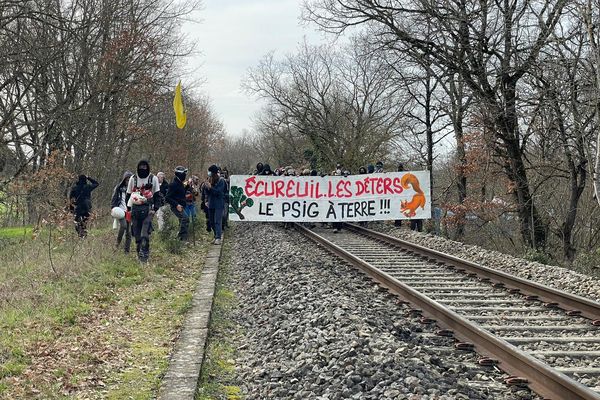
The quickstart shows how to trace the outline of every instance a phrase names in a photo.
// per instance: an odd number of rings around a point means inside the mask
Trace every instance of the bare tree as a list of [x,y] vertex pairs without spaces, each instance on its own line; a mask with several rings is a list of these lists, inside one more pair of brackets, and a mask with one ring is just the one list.
[[389,78],[393,71],[376,53],[366,51],[357,39],[352,45],[342,51],[334,51],[332,47],[303,45],[298,54],[279,61],[271,54],[265,57],[258,67],[250,72],[245,86],[248,91],[268,100],[270,108],[271,120],[293,129],[309,139],[320,166],[326,169],[334,166],[336,162],[343,162],[345,166],[356,169],[368,159],[374,159],[384,152],[382,147],[399,133],[398,128],[406,101],[401,95],[400,88]]
[[[600,31],[600,1],[596,0],[585,0],[581,2],[578,10],[585,27],[588,37],[590,50],[591,68],[595,73],[596,96],[593,100],[596,108],[596,118],[600,123]],[[598,172],[600,169],[600,132],[599,130],[596,139],[596,147],[595,164],[593,180],[596,200],[600,203],[600,176]]]
[[[0,62],[0,113],[1,145],[17,163],[15,167],[4,171],[2,187],[25,172],[32,173],[44,167],[52,153],[58,151],[66,155],[64,159],[65,167],[72,171],[85,172],[104,166],[93,174],[102,180],[110,178],[127,163],[132,145],[144,137],[149,127],[156,122],[157,114],[153,112],[174,85],[176,70],[174,61],[190,52],[192,48],[182,37],[179,31],[182,18],[198,7],[199,2],[174,2],[163,0],[104,1],[96,0],[84,1],[30,0],[20,1],[0,0],[0,48],[4,56]],[[30,213],[34,215],[33,204],[30,200]]]
[[[339,33],[357,25],[367,23],[377,27],[383,40],[417,57],[430,55],[433,63],[452,72],[459,74],[469,88],[487,110],[487,120],[497,140],[497,155],[504,160],[504,169],[512,184],[515,201],[518,206],[521,236],[530,247],[544,247],[546,240],[546,229],[533,200],[522,150],[527,140],[520,131],[517,109],[519,83],[525,74],[531,71],[541,51],[548,44],[548,39],[562,16],[567,0],[554,0],[534,7],[527,1],[475,1],[443,2],[420,0],[407,5],[399,1],[379,2],[368,0],[322,0],[307,2],[304,17],[328,31]],[[436,26],[436,31],[432,36],[422,26]]]

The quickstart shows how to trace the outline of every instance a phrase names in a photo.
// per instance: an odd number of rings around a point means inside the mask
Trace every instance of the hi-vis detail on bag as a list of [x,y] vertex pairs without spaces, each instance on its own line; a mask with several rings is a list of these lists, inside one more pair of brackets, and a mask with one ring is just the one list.
[[318,222],[389,220],[402,219],[429,219],[431,215],[429,171],[413,171],[392,173],[318,177],[252,176],[235,175],[231,177],[229,219],[236,221],[257,221]]

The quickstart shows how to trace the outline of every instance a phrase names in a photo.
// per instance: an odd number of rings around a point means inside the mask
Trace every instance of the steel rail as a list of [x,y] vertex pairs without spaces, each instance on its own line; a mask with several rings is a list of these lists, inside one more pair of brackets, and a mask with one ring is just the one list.
[[399,246],[420,255],[448,265],[475,273],[479,276],[488,278],[494,281],[504,283],[507,288],[513,288],[518,289],[524,293],[536,295],[543,301],[548,303],[557,302],[569,311],[573,310],[580,311],[582,316],[586,317],[593,320],[600,320],[600,303],[569,293],[565,292],[502,272],[450,255],[434,250],[382,233],[371,230],[352,224],[345,224],[346,227],[352,231],[359,233],[395,246]]
[[[499,360],[498,367],[512,375],[527,378],[530,388],[547,399],[564,400],[600,400],[600,395],[587,387],[525,353],[516,347],[473,324],[461,316],[396,279],[317,234],[302,226],[295,224],[295,228],[307,237],[323,246],[336,255],[364,271],[371,277],[393,293],[402,297],[436,320],[441,327],[452,330],[458,339],[472,343],[480,354]],[[418,246],[421,250],[425,248]]]

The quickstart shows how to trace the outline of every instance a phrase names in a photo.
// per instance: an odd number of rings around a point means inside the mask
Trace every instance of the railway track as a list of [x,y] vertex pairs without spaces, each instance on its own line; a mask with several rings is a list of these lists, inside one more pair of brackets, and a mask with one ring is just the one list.
[[496,365],[512,376],[506,379],[506,384],[527,385],[533,390],[548,399],[561,400],[600,400],[600,303],[563,292],[413,244],[381,233],[350,225],[339,233],[324,229],[309,230],[297,224],[295,228],[308,237],[362,270],[391,291],[412,304],[414,314],[422,315],[422,323],[435,323],[442,328],[437,334],[456,337],[456,349],[474,350],[483,356],[479,363],[483,365]]

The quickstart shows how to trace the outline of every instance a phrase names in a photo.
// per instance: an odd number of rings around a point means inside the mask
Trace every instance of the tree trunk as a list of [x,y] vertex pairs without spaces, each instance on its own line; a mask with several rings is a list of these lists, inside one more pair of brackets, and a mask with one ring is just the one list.
[[524,243],[528,246],[534,249],[543,249],[546,244],[546,227],[540,217],[531,194],[521,150],[517,140],[506,140],[505,144],[508,156],[506,163],[506,171],[509,179],[513,187],[513,193],[516,201],[518,214],[520,221],[520,232]]
[[[456,182],[458,198],[458,204],[463,204],[467,196],[467,178],[465,175],[464,167],[466,164],[466,155],[465,146],[463,140],[463,133],[462,118],[461,120],[453,122],[457,147],[457,152],[458,166],[456,169]],[[456,240],[460,240],[464,237],[465,229],[465,224],[463,219],[459,219],[456,228]]]
[[[563,246],[563,256],[565,261],[570,265],[575,261],[576,249],[573,245],[572,240],[572,234],[576,219],[578,202],[585,186],[586,176],[585,167],[583,169],[581,165],[577,167],[577,171],[571,171],[570,193],[569,206],[565,220],[562,225],[561,229]],[[576,179],[579,171],[581,179]]]
[[496,127],[499,131],[505,152],[505,169],[512,186],[512,190],[516,201],[520,224],[520,231],[524,244],[534,249],[543,249],[546,244],[546,226],[540,217],[531,194],[520,141],[516,108],[516,90],[517,78],[506,75],[503,79],[503,90],[504,104],[495,108],[502,108],[496,112]]

